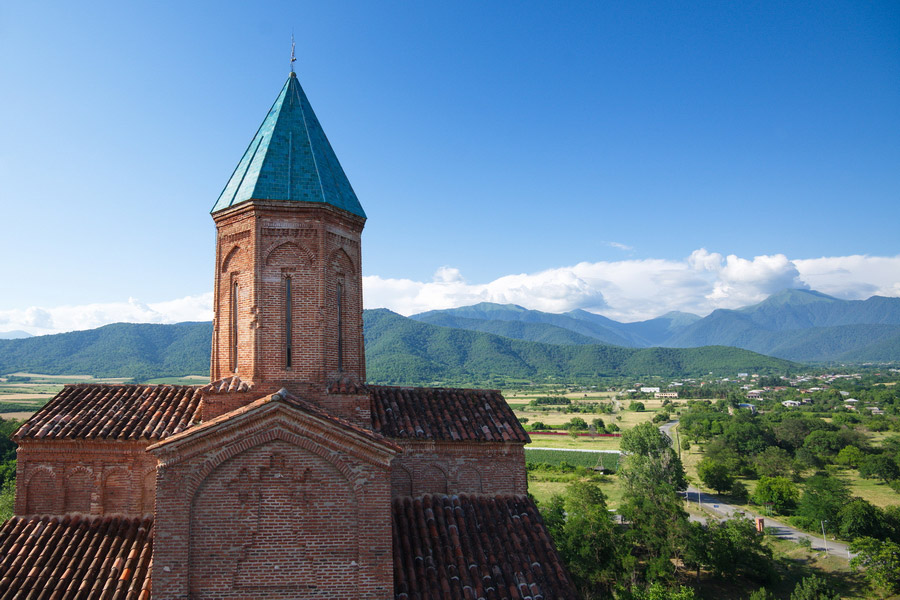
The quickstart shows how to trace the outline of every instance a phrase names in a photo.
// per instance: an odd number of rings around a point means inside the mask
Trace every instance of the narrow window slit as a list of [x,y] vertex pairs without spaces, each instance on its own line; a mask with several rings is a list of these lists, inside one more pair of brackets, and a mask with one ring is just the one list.
[[285,280],[285,365],[289,370],[292,366],[292,281],[291,277],[286,277]]

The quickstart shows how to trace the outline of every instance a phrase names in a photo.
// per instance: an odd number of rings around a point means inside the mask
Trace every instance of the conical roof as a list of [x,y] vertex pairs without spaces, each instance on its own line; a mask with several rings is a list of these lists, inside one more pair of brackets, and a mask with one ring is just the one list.
[[214,213],[251,199],[268,199],[325,203],[365,218],[365,214],[296,76],[292,72],[271,109],[254,137],[211,212]]

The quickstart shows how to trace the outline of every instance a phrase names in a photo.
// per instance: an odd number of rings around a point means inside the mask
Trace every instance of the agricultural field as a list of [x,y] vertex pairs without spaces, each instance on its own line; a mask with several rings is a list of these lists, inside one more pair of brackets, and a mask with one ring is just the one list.
[[19,372],[0,377],[0,417],[7,419],[24,419],[29,417],[60,391],[65,384],[74,383],[121,383],[129,380],[125,378],[114,378],[98,379],[88,375],[49,375]]

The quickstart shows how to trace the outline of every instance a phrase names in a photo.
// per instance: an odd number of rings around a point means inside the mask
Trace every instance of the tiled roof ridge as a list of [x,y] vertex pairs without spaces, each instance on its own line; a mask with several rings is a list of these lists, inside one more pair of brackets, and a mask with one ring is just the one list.
[[188,428],[199,418],[201,397],[197,386],[163,384],[77,383],[64,385],[62,390],[22,425],[13,435],[13,439],[121,439],[125,440],[160,439]]
[[329,394],[364,394],[368,393],[368,387],[366,383],[350,376],[343,376],[343,377],[331,379],[326,385],[326,392]]
[[179,441],[187,437],[218,426],[242,415],[274,402],[280,402],[318,418],[328,421],[378,443],[400,450],[399,446],[387,437],[377,432],[359,426],[349,421],[334,415],[307,401],[296,397],[283,387],[278,391],[262,397],[238,408],[195,426],[189,431],[183,431],[149,447],[148,450],[153,450],[163,445]]
[[[0,598],[67,597],[119,600],[146,600],[150,597],[153,518],[132,518],[70,514],[61,516],[12,516],[0,529]],[[37,595],[53,591],[53,596]]]
[[455,387],[433,386],[414,386],[392,385],[368,384],[369,388],[393,389],[414,390],[444,391],[451,392],[476,392],[496,394],[502,394],[501,390],[490,388],[469,388]]
[[458,494],[395,498],[392,503],[395,596],[396,600],[496,598],[543,600],[577,598],[575,588],[562,563],[534,502],[526,495],[476,495]]
[[225,377],[202,386],[198,389],[204,394],[213,394],[242,392],[250,392],[254,390],[255,384],[251,381],[244,381],[237,375]]

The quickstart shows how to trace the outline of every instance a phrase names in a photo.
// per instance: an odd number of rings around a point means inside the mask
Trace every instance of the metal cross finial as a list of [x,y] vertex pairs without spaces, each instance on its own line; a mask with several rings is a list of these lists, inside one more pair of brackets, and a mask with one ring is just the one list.
[[295,47],[294,36],[292,32],[291,39],[292,44],[291,51],[291,56],[290,63],[291,73],[295,72],[294,71],[294,65],[293,63],[297,61],[295,54]]

